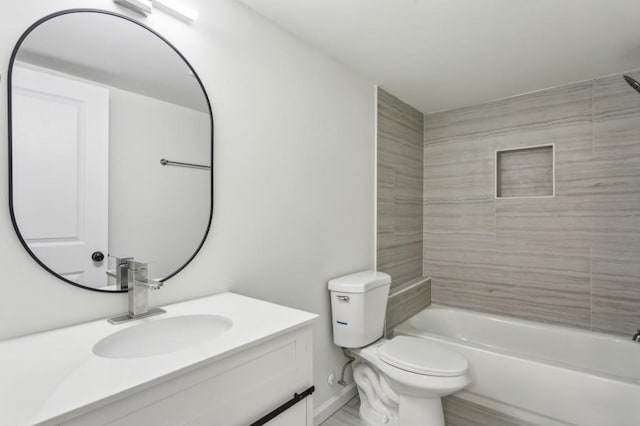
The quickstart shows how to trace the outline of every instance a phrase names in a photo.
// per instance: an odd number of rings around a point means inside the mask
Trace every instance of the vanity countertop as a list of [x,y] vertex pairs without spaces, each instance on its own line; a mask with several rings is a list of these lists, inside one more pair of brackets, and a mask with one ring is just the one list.
[[[158,382],[179,375],[183,370],[224,358],[274,337],[310,324],[317,315],[231,293],[224,293],[163,307],[168,313],[113,326],[104,319],[0,342],[0,425],[18,426],[61,421],[154,385]],[[114,332],[144,323],[177,316],[195,314],[218,314],[232,319],[233,325],[230,331],[210,341],[175,352],[143,358],[123,359],[102,358],[91,352],[95,343]]]

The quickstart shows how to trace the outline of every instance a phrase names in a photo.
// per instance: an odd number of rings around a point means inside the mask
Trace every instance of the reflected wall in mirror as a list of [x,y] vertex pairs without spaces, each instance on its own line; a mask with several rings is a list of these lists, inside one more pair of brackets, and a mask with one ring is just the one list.
[[[117,283],[115,259],[129,257],[149,263],[149,277],[167,280],[189,263],[201,247],[210,227],[213,199],[212,151],[213,147],[213,122],[208,98],[196,73],[179,52],[157,33],[130,18],[110,12],[84,9],[64,11],[43,18],[28,29],[18,42],[11,58],[9,73],[9,134],[10,206],[13,223],[21,242],[38,263],[50,272],[67,282],[97,291],[126,291]],[[198,165],[203,167],[186,167],[171,161]]]

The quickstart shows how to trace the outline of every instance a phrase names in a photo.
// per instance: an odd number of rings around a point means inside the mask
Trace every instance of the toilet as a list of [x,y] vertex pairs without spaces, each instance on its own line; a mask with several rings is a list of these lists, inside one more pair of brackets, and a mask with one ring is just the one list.
[[444,421],[441,398],[462,389],[470,383],[468,362],[463,356],[437,343],[416,337],[400,336],[389,339],[383,338],[384,320],[391,278],[387,273],[374,271],[365,271],[330,280],[328,286],[331,296],[332,317],[334,344],[349,350],[356,360],[352,371],[361,401],[360,412],[361,419],[373,426],[444,426]]

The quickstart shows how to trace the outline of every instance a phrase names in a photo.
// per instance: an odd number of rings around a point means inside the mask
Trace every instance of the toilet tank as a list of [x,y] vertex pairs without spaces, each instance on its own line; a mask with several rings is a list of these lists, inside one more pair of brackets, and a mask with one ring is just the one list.
[[332,319],[334,343],[339,346],[349,348],[358,348],[366,346],[380,338],[383,334],[386,308],[391,279],[388,274],[376,271],[365,271],[333,279],[327,282],[331,297]]

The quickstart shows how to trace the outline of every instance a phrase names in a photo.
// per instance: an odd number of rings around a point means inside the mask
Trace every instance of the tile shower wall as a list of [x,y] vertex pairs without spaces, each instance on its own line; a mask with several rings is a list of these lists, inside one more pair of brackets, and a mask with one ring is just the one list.
[[[624,335],[628,335],[640,327],[640,96],[617,75],[498,101],[479,106],[426,115],[424,125],[424,274],[432,277],[432,299],[435,303]],[[495,151],[554,143],[556,196],[552,198],[495,199]],[[633,72],[632,77],[640,78],[640,72]]]
[[422,203],[423,181],[423,114],[385,91],[379,88],[377,106],[377,253],[377,269],[391,274],[392,280],[392,289],[422,276],[422,223],[423,207]]
[[431,304],[431,283],[429,278],[425,277],[421,277],[407,283],[399,288],[395,288],[388,300],[385,325],[386,336],[390,338],[393,334],[393,329],[401,323],[413,316]]
[[386,332],[389,337],[394,327],[430,304],[430,279],[422,277],[422,256],[423,244],[422,240],[423,190],[423,114],[419,111],[379,88],[377,106],[377,159],[377,269],[389,273],[392,278],[392,287],[386,314]]

